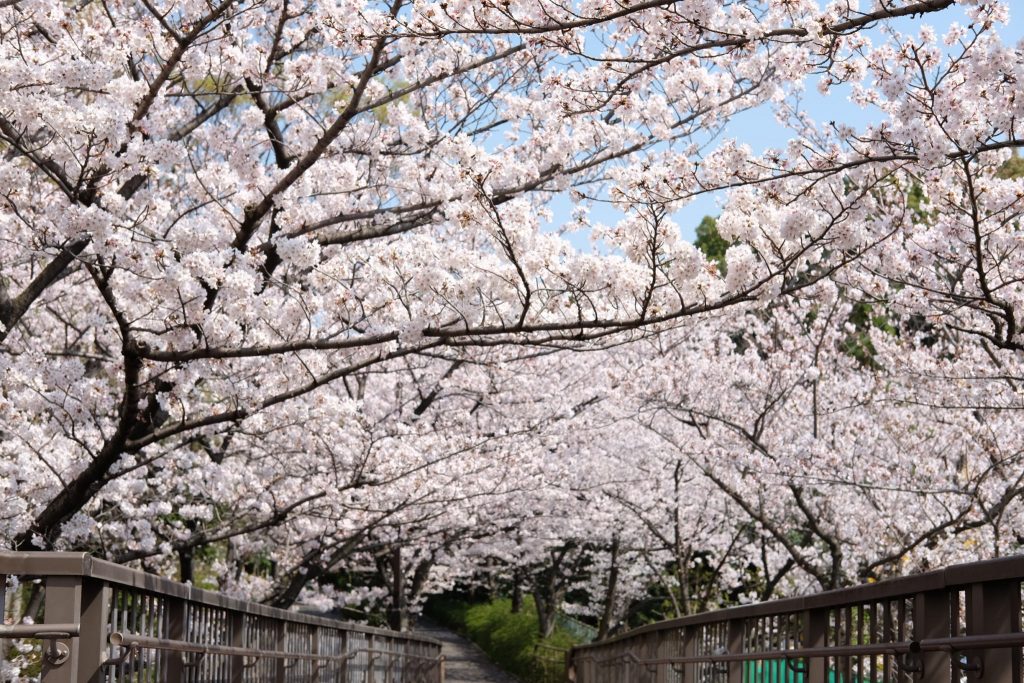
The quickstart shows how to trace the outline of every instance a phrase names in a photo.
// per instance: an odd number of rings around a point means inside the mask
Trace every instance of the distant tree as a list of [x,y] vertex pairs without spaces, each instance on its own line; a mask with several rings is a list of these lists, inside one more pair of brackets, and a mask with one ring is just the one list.
[[709,216],[705,216],[696,228],[696,237],[694,244],[704,255],[709,261],[718,265],[719,270],[723,275],[727,272],[726,255],[730,242],[721,237],[716,226],[716,218]]

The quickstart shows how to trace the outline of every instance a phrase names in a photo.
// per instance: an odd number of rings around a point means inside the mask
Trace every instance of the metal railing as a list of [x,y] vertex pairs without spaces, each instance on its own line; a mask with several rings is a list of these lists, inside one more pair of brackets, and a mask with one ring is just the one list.
[[941,570],[807,596],[725,609],[645,626],[606,640],[574,648],[569,655],[569,680],[579,683],[944,683],[978,680],[993,683],[1022,683],[1021,665],[1024,642],[1021,605],[1024,555],[951,567]]
[[[16,680],[40,677],[42,683],[166,683],[444,683],[444,663],[439,640],[358,625],[246,602],[97,559],[83,553],[16,553],[0,551],[0,585],[7,587],[14,576],[20,587],[0,591],[0,616],[27,612],[37,623],[0,623],[0,658],[22,645],[37,645],[27,654],[28,668]],[[24,603],[15,611],[12,600]]]

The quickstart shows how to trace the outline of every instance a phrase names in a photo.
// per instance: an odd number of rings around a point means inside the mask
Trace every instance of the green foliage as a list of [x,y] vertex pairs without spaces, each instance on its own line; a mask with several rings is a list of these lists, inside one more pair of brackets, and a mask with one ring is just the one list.
[[924,193],[923,187],[919,184],[915,183],[910,189],[907,194],[907,203],[913,214],[916,221],[921,222],[927,221],[929,217],[928,200]]
[[[351,101],[353,91],[350,86],[345,85],[327,91],[322,103],[330,110],[336,113],[342,112]],[[387,121],[389,108],[399,103],[408,103],[412,102],[411,96],[407,94],[398,98],[392,103],[381,105],[372,109],[372,114],[378,122],[383,123]],[[394,81],[383,83],[391,93],[409,87],[408,82],[400,79]]]
[[517,613],[512,613],[510,599],[498,599],[491,602],[471,607],[466,613],[465,629],[469,638],[479,645],[498,666],[528,681],[533,671],[533,651],[538,639],[537,619],[531,602],[524,604],[524,609]]
[[323,98],[323,103],[326,108],[336,113],[343,111],[348,105],[351,100],[353,92],[350,86],[341,86],[325,91]]
[[1024,177],[1024,158],[1020,157],[1015,150],[1013,156],[1005,162],[996,173],[997,178],[1010,179]]
[[[208,73],[205,77],[183,81],[181,84],[184,89],[206,105],[211,104],[222,96],[230,93],[236,87],[230,78],[220,77]],[[233,108],[244,103],[251,103],[253,99],[247,94],[239,94],[230,101]]]
[[705,216],[696,229],[696,237],[694,244],[711,261],[717,263],[721,273],[725,275],[726,269],[725,252],[731,244],[718,233],[715,217]]
[[542,659],[551,661],[550,653],[556,650],[566,650],[581,642],[568,630],[559,624],[549,638],[540,639],[535,605],[531,597],[525,596],[522,609],[513,614],[511,599],[499,598],[477,604],[449,596],[436,596],[428,600],[425,611],[428,615],[449,627],[463,633],[481,648],[496,665],[518,677],[525,683],[537,683],[546,679]]
[[211,590],[219,590],[221,586],[223,577],[214,569],[216,560],[224,560],[227,556],[227,542],[222,543],[203,545],[195,549],[193,560],[193,583],[196,587]]

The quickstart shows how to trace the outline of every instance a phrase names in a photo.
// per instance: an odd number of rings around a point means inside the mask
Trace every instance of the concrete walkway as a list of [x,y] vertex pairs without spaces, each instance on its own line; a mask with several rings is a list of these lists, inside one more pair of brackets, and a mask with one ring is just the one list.
[[516,678],[498,668],[488,660],[485,654],[472,642],[436,623],[421,617],[418,621],[415,631],[443,642],[442,654],[446,657],[446,683],[519,683]]

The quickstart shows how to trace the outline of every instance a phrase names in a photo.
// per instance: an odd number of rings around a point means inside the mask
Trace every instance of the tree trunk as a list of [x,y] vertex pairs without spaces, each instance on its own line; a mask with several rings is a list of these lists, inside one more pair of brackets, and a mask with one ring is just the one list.
[[408,631],[408,612],[406,601],[404,579],[404,573],[402,565],[401,546],[397,546],[391,550],[391,606],[388,612],[388,619],[389,625],[394,631]]
[[513,584],[511,600],[511,612],[514,614],[522,612],[523,602],[523,593],[520,573],[517,571],[513,576]]
[[611,564],[609,572],[608,581],[603,610],[599,625],[597,637],[598,641],[606,638],[610,629],[614,613],[614,607],[617,590],[618,576],[619,572],[617,563],[620,544],[617,534],[613,539],[611,547]]
[[533,592],[538,621],[538,631],[541,638],[547,638],[552,634],[555,626],[555,611],[558,607],[544,595],[542,590],[537,590]]
[[190,583],[194,581],[194,552],[192,547],[185,547],[178,550],[179,562],[180,583]]

